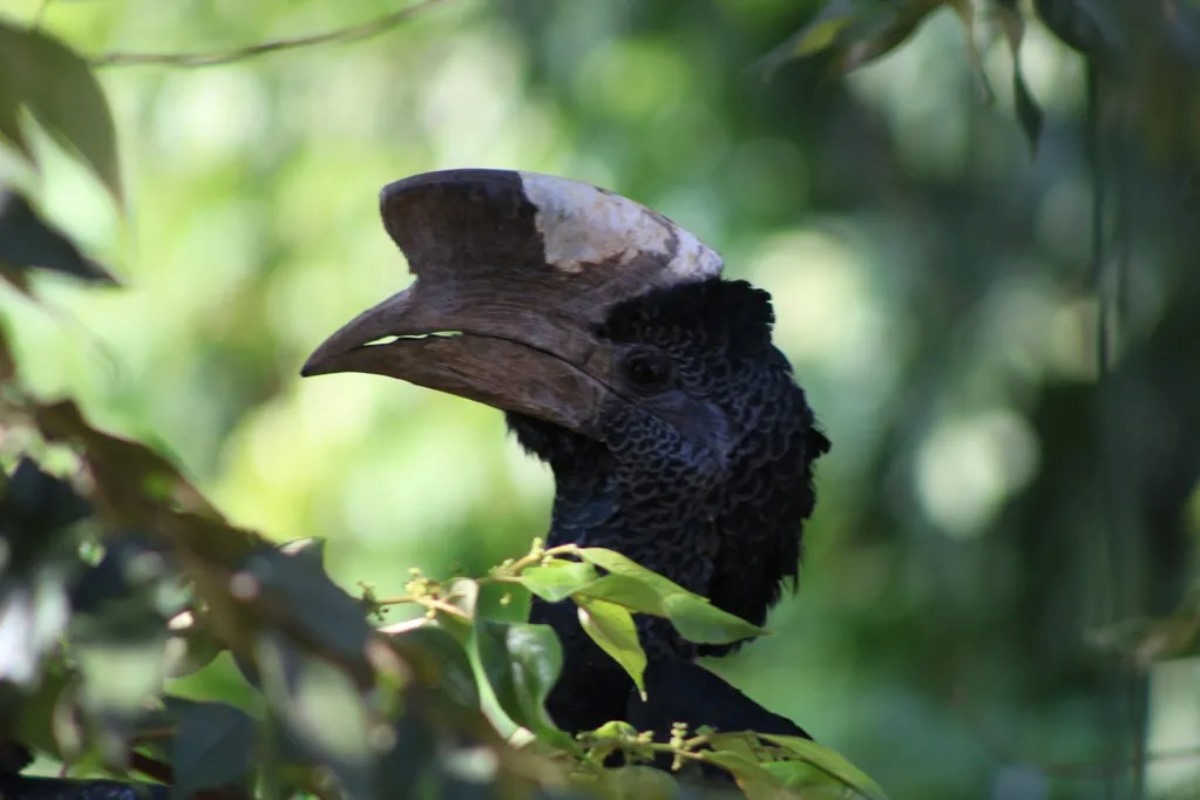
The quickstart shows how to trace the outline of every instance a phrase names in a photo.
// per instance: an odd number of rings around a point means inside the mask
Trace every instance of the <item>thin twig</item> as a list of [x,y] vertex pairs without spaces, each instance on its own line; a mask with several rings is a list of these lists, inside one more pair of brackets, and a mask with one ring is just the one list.
[[227,50],[193,53],[143,53],[109,52],[91,58],[90,63],[98,67],[140,65],[151,65],[177,67],[199,67],[226,64],[256,57],[273,52],[335,42],[359,41],[385,33],[419,13],[441,2],[443,0],[423,0],[416,4],[363,23],[312,35],[267,41]]

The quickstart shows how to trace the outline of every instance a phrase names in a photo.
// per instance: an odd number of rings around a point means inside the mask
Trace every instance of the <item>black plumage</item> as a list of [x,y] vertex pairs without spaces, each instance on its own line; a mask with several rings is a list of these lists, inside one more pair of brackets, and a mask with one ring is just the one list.
[[[786,359],[772,344],[770,295],[743,282],[722,280],[720,256],[663,216],[610,192],[559,178],[504,170],[453,170],[407,178],[384,189],[381,203],[386,228],[407,257],[417,282],[343,326],[311,355],[303,374],[355,371],[382,374],[484,402],[504,410],[519,441],[553,468],[556,492],[549,542],[613,548],[753,623],[762,623],[781,590],[798,572],[803,521],[813,512],[812,460],[829,448]],[[659,724],[666,719],[805,735],[795,724],[767,711],[692,661],[699,655],[720,655],[737,645],[697,646],[682,639],[665,619],[639,617],[636,624],[648,659],[646,704],[639,701],[626,674],[583,633],[571,602],[534,603],[532,620],[552,624],[563,643],[566,666],[547,706],[557,723],[568,730],[586,729],[628,715]]]
[[[523,414],[508,413],[508,422],[521,443],[554,469],[556,494],[548,543],[606,547],[617,550],[736,615],[761,625],[785,582],[796,577],[800,557],[802,524],[814,508],[811,461],[828,447],[786,359],[771,343],[772,313],[768,294],[744,282],[713,279],[650,292],[616,306],[597,334],[624,347],[619,395],[630,400],[601,409],[603,443]],[[566,671],[550,700],[550,712],[565,728],[596,728],[625,706],[632,686],[620,667],[588,640],[579,627],[569,603],[549,604],[535,597],[531,620],[553,624],[565,644]],[[726,652],[734,646],[694,645],[681,639],[666,620],[644,616],[637,621],[641,640],[652,663]]]

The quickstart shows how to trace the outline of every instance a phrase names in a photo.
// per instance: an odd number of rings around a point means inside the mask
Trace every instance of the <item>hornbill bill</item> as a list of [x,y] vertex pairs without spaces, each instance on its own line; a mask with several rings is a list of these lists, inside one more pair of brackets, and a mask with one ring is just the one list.
[[[624,197],[575,181],[525,172],[467,169],[422,174],[390,184],[380,194],[385,229],[406,256],[416,283],[356,317],[321,344],[303,368],[302,375],[348,372],[379,373],[502,408],[520,444],[552,467],[557,489],[547,545],[570,543],[612,548],[710,600],[721,608],[759,625],[799,567],[802,524],[814,508],[811,462],[829,448],[785,357],[772,344],[770,295],[743,282],[721,279],[721,256],[670,220]],[[698,646],[682,640],[665,619],[638,617],[639,636],[648,656],[647,704],[640,701],[624,671],[586,637],[569,602],[547,603],[535,597],[530,620],[553,625],[564,646],[565,668],[546,705],[553,719],[567,731],[586,730],[618,718],[661,732],[677,721],[723,729],[806,735],[790,721],[767,711],[692,661],[697,655],[725,653],[737,645]]]

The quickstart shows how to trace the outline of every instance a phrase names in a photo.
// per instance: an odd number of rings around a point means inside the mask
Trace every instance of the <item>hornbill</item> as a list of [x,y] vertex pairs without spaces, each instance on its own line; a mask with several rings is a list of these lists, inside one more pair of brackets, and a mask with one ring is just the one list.
[[[773,314],[768,293],[741,281],[724,280],[720,255],[669,219],[622,196],[576,181],[526,172],[465,168],[422,174],[390,184],[381,192],[381,212],[387,232],[406,256],[416,282],[343,326],[316,349],[302,369],[303,376],[342,372],[375,372],[502,408],[519,442],[553,469],[556,491],[547,545],[570,543],[614,549],[746,620],[760,625],[785,584],[797,578],[803,523],[814,507],[811,462],[829,448],[786,359],[771,343]],[[699,655],[723,654],[737,645],[698,646],[685,641],[662,618],[638,617],[639,636],[649,661],[646,677],[647,702],[642,704],[623,670],[586,637],[570,602],[550,603],[534,598],[530,620],[552,625],[564,646],[565,670],[546,703],[552,718],[567,731],[586,730],[618,718],[661,732],[677,721],[723,729],[807,735],[792,722],[762,708],[692,660]]]

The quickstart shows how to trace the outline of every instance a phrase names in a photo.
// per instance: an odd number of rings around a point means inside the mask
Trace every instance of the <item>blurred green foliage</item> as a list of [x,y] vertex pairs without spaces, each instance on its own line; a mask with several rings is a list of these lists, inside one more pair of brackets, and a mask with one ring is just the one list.
[[[604,185],[661,210],[724,252],[729,272],[774,293],[778,336],[831,439],[799,592],[773,612],[770,637],[711,667],[862,766],[897,798],[1195,797],[1200,778],[1200,666],[1195,659],[1192,541],[1200,527],[1200,269],[1200,172],[1200,27],[1194,2],[1053,0],[971,3],[762,0],[582,2],[443,0],[369,40],[285,50],[220,66],[116,65],[99,70],[119,135],[127,219],[86,169],[33,130],[27,138],[42,170],[0,150],[0,180],[38,195],[43,213],[127,283],[125,290],[86,290],[49,278],[34,283],[38,304],[8,292],[2,307],[23,375],[40,396],[73,395],[96,422],[168,451],[232,520],[280,539],[328,536],[326,564],[344,587],[366,580],[383,597],[401,592],[413,564],[433,575],[481,572],[545,531],[551,479],[505,438],[500,414],[461,401],[363,375],[299,382],[297,366],[327,332],[408,280],[376,217],[374,192],[395,177],[448,166],[501,166],[555,173]],[[34,19],[82,53],[219,51],[361,23],[395,10],[385,1],[65,3],[8,0],[1,10],[10,22]],[[178,688],[208,697],[232,690],[231,665],[222,659]],[[855,41],[899,46],[865,65]],[[0,454],[11,463],[28,443],[6,436]],[[1029,23],[1013,47],[1013,13]]]

